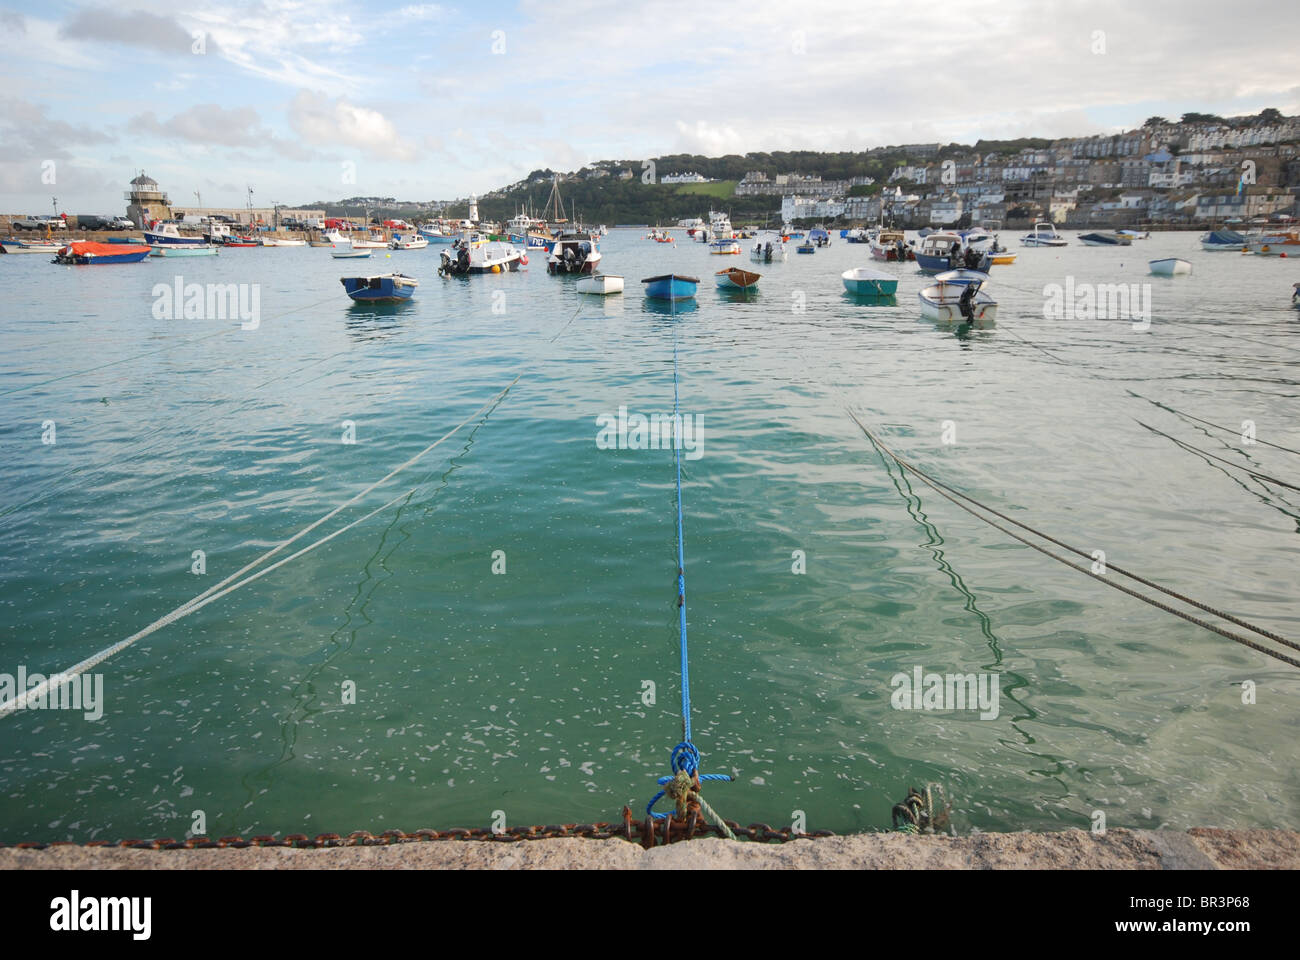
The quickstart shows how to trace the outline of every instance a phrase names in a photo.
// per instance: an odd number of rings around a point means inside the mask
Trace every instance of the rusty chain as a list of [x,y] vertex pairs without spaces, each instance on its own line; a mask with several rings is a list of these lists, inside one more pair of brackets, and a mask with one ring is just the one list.
[[[512,842],[541,839],[576,838],[601,840],[615,838],[637,843],[646,848],[700,837],[724,835],[721,828],[706,822],[692,810],[684,820],[672,818],[656,822],[632,820],[630,809],[624,807],[622,822],[608,822],[512,827],[496,833],[490,828],[422,829],[409,833],[394,829],[376,835],[367,831],[355,831],[345,836],[335,833],[325,833],[310,837],[305,834],[291,834],[281,837],[269,835],[246,837],[229,836],[215,839],[201,835],[181,840],[171,838],[92,841],[82,844],[71,841],[0,843],[0,848],[40,850],[63,846],[160,850],[278,847],[300,849],[318,849],[358,846],[379,846],[432,841],[479,841]],[[761,843],[784,842],[834,836],[833,832],[826,830],[797,834],[790,828],[777,829],[765,823],[753,823],[745,827],[734,821],[726,821],[736,838]]]

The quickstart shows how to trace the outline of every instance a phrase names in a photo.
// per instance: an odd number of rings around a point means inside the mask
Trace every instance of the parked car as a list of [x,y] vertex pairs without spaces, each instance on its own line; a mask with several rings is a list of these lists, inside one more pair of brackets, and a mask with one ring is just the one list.
[[106,218],[96,215],[76,215],[74,219],[78,228],[85,230],[95,230],[104,229],[107,224]]
[[131,230],[136,228],[135,222],[125,217],[119,216],[109,218],[108,228],[115,230]]
[[14,221],[12,225],[15,229],[26,230],[45,231],[48,227],[52,232],[66,229],[66,222],[62,217],[42,216],[33,216]]

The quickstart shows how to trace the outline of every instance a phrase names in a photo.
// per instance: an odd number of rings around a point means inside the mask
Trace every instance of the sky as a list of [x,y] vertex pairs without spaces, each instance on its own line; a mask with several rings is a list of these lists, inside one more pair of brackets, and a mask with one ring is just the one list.
[[541,167],[567,171],[599,159],[634,159],[681,152],[715,155],[781,149],[860,150],[886,144],[1108,133],[1192,111],[1235,116],[1271,107],[1300,114],[1300,5],[1293,0],[1227,4],[1219,0],[986,0],[930,3],[865,0],[628,3],[582,0],[456,3],[127,0],[108,3],[0,2],[0,213],[63,213],[121,214],[128,181],[143,169],[181,206],[241,207],[251,184],[257,207],[373,195],[409,200],[453,199],[503,186]]

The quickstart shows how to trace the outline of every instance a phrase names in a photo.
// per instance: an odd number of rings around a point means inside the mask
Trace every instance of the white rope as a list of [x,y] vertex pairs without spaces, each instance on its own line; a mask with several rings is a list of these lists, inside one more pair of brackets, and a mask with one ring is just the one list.
[[459,423],[448,432],[382,478],[231,575],[129,637],[107,647],[66,670],[52,675],[33,688],[0,705],[0,719],[47,696],[49,692],[133,645],[141,639],[309,552],[392,506],[418,489],[414,487],[365,515],[269,566],[231,585],[238,578],[336,515],[397,474],[409,467],[457,432],[468,423],[500,401],[519,379],[520,375],[483,405]]

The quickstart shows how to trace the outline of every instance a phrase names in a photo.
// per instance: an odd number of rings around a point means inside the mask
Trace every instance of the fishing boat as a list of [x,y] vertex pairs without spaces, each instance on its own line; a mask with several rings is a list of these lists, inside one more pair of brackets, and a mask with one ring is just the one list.
[[0,241],[0,252],[7,254],[18,254],[57,253],[63,244],[20,240],[11,238]]
[[695,297],[699,281],[697,278],[682,275],[668,274],[644,279],[640,282],[646,284],[646,296],[650,298],[677,301],[691,299]]
[[797,254],[810,255],[816,253],[816,247],[811,240],[805,239],[802,243],[798,244],[795,249]]
[[259,242],[256,238],[244,236],[233,235],[222,238],[220,246],[224,247],[251,248],[260,246]]
[[372,250],[368,248],[362,249],[353,249],[349,247],[340,247],[334,249],[331,253],[331,257],[337,259],[356,259],[369,258],[374,254]]
[[890,296],[897,293],[898,278],[881,270],[869,267],[859,267],[844,271],[841,275],[845,290],[851,294],[867,296]]
[[820,228],[815,228],[809,231],[808,237],[809,241],[818,247],[822,247],[829,246],[831,242],[828,232],[824,229]]
[[1191,274],[1192,265],[1189,261],[1177,257],[1149,260],[1150,271],[1153,275],[1162,276],[1175,276]]
[[452,244],[451,248],[440,251],[439,275],[450,276],[517,271],[521,265],[527,265],[527,257],[523,250],[503,241],[490,241],[480,233],[466,232]]
[[188,244],[150,244],[150,255],[157,257],[183,257],[216,255],[218,251],[218,246],[214,244],[192,245]]
[[[979,330],[993,326],[996,318],[997,304],[989,294],[983,292],[977,284],[968,284],[939,282],[924,289],[918,294],[922,316],[926,319],[948,324],[969,324]],[[966,295],[972,315],[970,320],[962,312],[962,295]]]
[[1245,252],[1248,248],[1248,238],[1244,235],[1232,230],[1222,229],[1208,232],[1199,238],[1202,249],[1208,252]]
[[547,271],[552,274],[594,274],[602,256],[590,234],[565,234],[557,238],[547,259]]
[[378,303],[391,303],[402,302],[410,299],[418,285],[418,280],[399,273],[359,277],[347,277],[339,279],[350,298],[357,302]]
[[1057,234],[1054,224],[1049,221],[1039,221],[1034,224],[1033,231],[1020,238],[1020,243],[1025,246],[1038,247],[1062,247],[1068,245],[1068,240]]
[[733,267],[717,271],[715,275],[715,282],[718,289],[739,290],[747,290],[756,287],[761,275],[738,268]]
[[863,244],[864,243],[870,243],[871,239],[870,232],[862,228],[855,228],[841,231],[841,236],[849,243]]
[[1259,255],[1288,257],[1295,256],[1300,256],[1300,232],[1294,231],[1265,234],[1249,241],[1248,247],[1251,252]]
[[765,230],[758,233],[750,250],[750,258],[755,261],[769,263],[776,261],[785,261],[787,257],[786,245],[781,235],[777,231]]
[[873,259],[885,262],[897,262],[903,260],[915,260],[915,253],[906,243],[904,230],[888,230],[881,228],[870,239],[870,252]]
[[935,273],[952,269],[960,265],[962,259],[961,252],[962,245],[960,236],[950,232],[934,232],[924,238],[920,247],[915,252],[915,259],[920,269],[924,272]]
[[96,265],[118,263],[133,263],[143,261],[152,252],[149,245],[108,244],[89,241],[72,241],[57,251],[53,263],[83,265]]
[[430,243],[428,239],[417,233],[404,235],[395,235],[389,243],[390,249],[397,250],[424,249],[428,247]]
[[579,294],[603,295],[620,294],[624,292],[624,280],[622,276],[602,274],[595,274],[582,277],[575,283],[575,288]]
[[1132,242],[1131,238],[1117,232],[1094,232],[1080,235],[1078,239],[1084,246],[1129,246]]
[[708,242],[709,254],[724,255],[739,255],[741,252],[741,245],[739,241],[729,236],[718,235]]
[[145,244],[189,244],[194,245],[207,243],[208,239],[203,236],[191,236],[181,235],[178,230],[176,224],[170,223],[160,223],[149,229],[143,230]]

